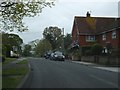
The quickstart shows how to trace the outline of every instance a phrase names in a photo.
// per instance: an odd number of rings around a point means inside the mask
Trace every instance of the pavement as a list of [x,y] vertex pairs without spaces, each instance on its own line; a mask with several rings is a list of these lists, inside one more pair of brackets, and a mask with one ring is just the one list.
[[95,68],[109,71],[114,72],[120,72],[119,69],[120,71],[120,67],[108,67],[100,65],[93,63],[80,61],[72,61],[72,62],[80,64],[89,66],[93,66],[93,68]]
[[25,60],[23,59],[27,59],[22,57],[20,58],[19,58],[16,60],[10,63],[12,63],[12,64],[16,63],[20,63],[18,62]]
[[15,67],[17,66],[17,62],[18,63],[25,59],[26,58],[21,58],[23,57],[19,58],[16,60],[11,62],[4,65],[2,65],[2,69],[6,69],[10,68]]

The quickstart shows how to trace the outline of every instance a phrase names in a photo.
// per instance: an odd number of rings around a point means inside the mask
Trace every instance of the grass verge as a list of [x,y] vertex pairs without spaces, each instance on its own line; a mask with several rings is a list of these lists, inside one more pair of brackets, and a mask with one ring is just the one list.
[[28,69],[27,67],[21,67],[17,68],[12,68],[3,70],[2,73],[3,76],[14,75],[25,75],[27,73]]
[[13,77],[3,77],[2,80],[2,88],[14,88],[21,82],[22,76],[15,76]]
[[20,83],[24,77],[28,72],[29,71],[28,62],[27,60],[24,60],[20,62],[16,65],[15,63],[15,67],[11,68],[5,69],[2,70],[2,87],[3,89],[12,88],[16,88]]
[[27,59],[25,59],[21,61],[16,64],[27,64],[28,63]]
[[16,60],[16,58],[5,58],[5,62],[1,63],[4,64],[2,65],[7,64],[11,62]]

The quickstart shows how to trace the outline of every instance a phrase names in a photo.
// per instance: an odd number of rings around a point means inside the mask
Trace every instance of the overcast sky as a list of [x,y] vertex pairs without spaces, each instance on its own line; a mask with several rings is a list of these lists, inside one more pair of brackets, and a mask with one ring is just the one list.
[[73,22],[74,18],[74,16],[86,16],[86,12],[89,11],[91,11],[91,16],[94,17],[118,17],[118,1],[120,0],[89,0],[89,3],[88,0],[58,0],[55,2],[55,6],[54,6],[51,8],[48,7],[43,9],[42,13],[38,16],[29,18],[24,18],[24,20],[23,20],[28,27],[29,29],[29,31],[21,33],[16,33],[23,39],[24,43],[27,43],[36,39],[41,39],[43,37],[42,34],[44,30],[44,28],[51,26],[56,26],[60,28],[64,28],[65,32],[65,34],[67,33],[71,33],[72,29]]

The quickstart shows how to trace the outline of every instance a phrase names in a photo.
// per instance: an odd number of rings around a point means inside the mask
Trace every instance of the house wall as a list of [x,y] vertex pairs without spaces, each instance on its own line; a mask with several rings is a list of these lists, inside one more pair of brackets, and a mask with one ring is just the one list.
[[73,24],[72,35],[72,43],[74,43],[77,39],[77,31],[75,27],[75,24]]
[[112,36],[112,31],[107,33],[106,34],[106,38],[107,36],[106,40],[103,40],[102,35],[104,34],[101,34],[98,36],[97,37],[98,42],[104,47],[108,44],[106,43],[111,43],[111,44],[113,48],[117,48],[119,45],[119,36],[120,38],[118,31],[117,32],[117,38],[113,39]]
[[95,44],[93,43],[95,42],[90,42],[86,41],[86,35],[80,35],[79,38],[79,45],[82,46],[87,46]]
[[[111,44],[113,48],[117,48],[120,44],[120,32],[118,29],[117,34],[117,38],[113,39],[112,36],[112,31],[107,33],[106,34],[106,38],[107,36],[106,40],[103,40],[102,36],[103,34],[98,35],[96,38],[97,38],[97,42],[103,46],[104,47],[108,44],[106,43],[111,43]],[[78,41],[79,39],[79,45],[81,46],[85,46],[92,45],[95,43],[93,42],[87,42],[86,39],[86,35],[80,35]],[[73,37],[72,36],[73,41],[76,41],[77,39],[77,34],[76,36],[77,33],[75,29],[72,35]]]
[[[96,40],[96,41],[104,47],[108,44],[106,43],[111,43],[111,44],[113,48],[117,48],[120,47],[120,27],[118,31],[117,29],[117,38],[113,39],[112,36],[112,31],[105,33],[107,34],[106,38],[107,36],[107,39],[103,41],[102,35],[104,34],[101,34],[97,35]],[[86,35],[79,35],[78,37],[77,31],[78,27],[76,25],[74,20],[74,22],[72,32],[72,43],[75,43],[73,42],[78,41],[80,46],[87,46],[95,44],[93,43],[95,42],[87,42],[86,39]],[[79,29],[79,31],[80,31],[80,30]]]

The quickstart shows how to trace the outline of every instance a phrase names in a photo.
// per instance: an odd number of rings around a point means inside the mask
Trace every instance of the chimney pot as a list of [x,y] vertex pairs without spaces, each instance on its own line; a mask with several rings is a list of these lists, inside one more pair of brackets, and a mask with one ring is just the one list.
[[88,17],[90,17],[90,13],[88,11],[86,15]]

